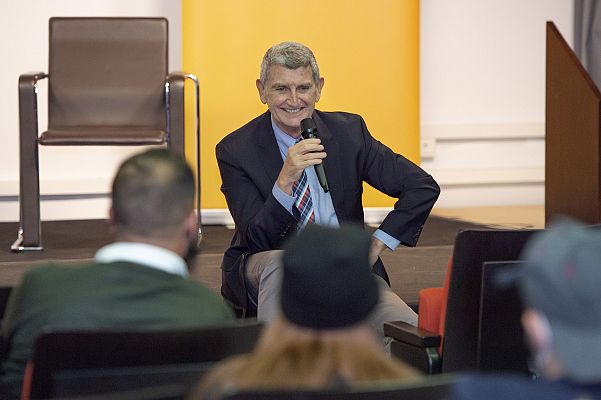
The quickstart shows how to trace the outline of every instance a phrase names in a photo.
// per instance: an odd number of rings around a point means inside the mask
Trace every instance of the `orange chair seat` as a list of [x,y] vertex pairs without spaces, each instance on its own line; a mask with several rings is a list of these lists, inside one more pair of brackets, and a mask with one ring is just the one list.
[[453,257],[450,257],[447,268],[443,287],[421,289],[419,292],[418,328],[439,334],[441,337],[441,344],[439,348],[440,355],[442,352],[442,348],[444,341],[444,334],[445,320],[450,280],[450,276]]

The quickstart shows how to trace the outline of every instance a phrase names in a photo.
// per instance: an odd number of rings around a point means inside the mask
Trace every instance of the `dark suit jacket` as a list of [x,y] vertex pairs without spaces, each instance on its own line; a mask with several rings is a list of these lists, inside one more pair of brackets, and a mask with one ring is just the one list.
[[[405,246],[415,246],[424,223],[439,194],[439,188],[433,178],[407,159],[395,153],[371,136],[363,120],[359,115],[337,112],[321,112],[316,110],[313,115],[320,138],[327,154],[323,164],[336,214],[340,223],[352,223],[363,224],[362,186],[364,181],[378,190],[399,200],[381,224],[380,229],[401,241]],[[272,189],[283,164],[272,127],[270,113],[266,112],[224,138],[215,148],[222,181],[222,189],[236,226],[230,248],[226,251],[223,262],[222,295],[232,303],[245,309],[247,305],[243,269],[244,261],[249,254],[281,248],[284,241],[296,231],[296,219],[272,196]]]

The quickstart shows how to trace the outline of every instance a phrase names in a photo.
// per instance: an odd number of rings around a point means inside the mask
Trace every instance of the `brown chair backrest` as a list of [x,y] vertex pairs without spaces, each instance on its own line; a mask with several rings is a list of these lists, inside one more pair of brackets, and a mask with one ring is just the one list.
[[165,130],[164,84],[168,71],[168,21],[164,18],[51,18],[49,24],[49,55],[48,124],[49,130],[73,127],[113,126],[120,127],[129,126],[148,127]]

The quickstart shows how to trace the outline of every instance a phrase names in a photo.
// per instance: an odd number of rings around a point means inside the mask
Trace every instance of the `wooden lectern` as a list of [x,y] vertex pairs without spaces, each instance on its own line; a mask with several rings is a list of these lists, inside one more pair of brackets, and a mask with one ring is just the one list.
[[545,185],[545,218],[547,222],[554,217],[561,215],[572,217],[587,223],[596,224],[601,223],[601,197],[600,136],[601,120],[600,115],[601,93],[570,47],[552,22],[547,22],[546,75],[546,140]]

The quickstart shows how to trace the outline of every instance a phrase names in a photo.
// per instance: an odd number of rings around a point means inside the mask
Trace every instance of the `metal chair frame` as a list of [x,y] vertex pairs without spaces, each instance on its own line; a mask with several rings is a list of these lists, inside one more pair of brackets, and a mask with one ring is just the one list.
[[[38,115],[38,103],[37,98],[39,81],[50,76],[43,72],[31,72],[20,75],[19,83],[20,161],[19,214],[19,226],[16,240],[11,247],[12,252],[37,251],[43,250],[41,228],[39,174],[39,148]],[[200,190],[201,186],[200,167],[200,94],[198,77],[190,73],[178,71],[169,73],[164,82],[164,106],[166,122],[166,143],[170,149],[185,156],[184,109],[184,92],[185,80],[191,80],[195,87],[195,114],[197,194],[196,209],[198,221],[198,245],[202,240],[202,226]],[[177,135],[172,134],[177,131]]]

